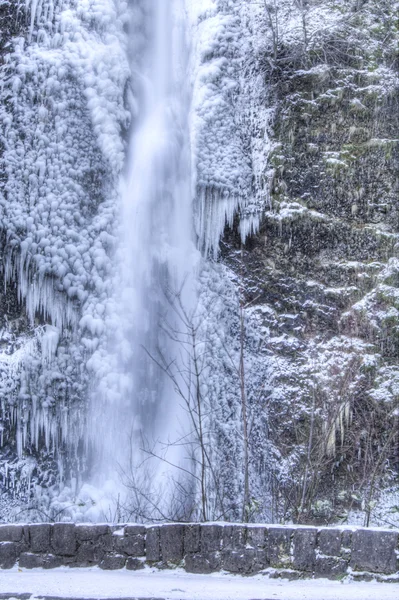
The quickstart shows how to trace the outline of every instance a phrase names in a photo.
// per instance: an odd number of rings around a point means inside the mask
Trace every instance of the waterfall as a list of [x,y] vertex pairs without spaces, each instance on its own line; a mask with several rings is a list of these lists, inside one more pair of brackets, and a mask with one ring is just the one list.
[[[241,28],[236,3],[194,0],[25,0],[26,18],[19,19],[21,4],[9,3],[21,30],[16,38],[10,29],[10,45],[0,70],[0,117],[4,125],[1,156],[4,174],[0,191],[2,276],[15,305],[8,313],[13,319],[20,309],[29,319],[15,337],[12,320],[7,326],[6,352],[0,353],[0,374],[2,442],[16,464],[10,470],[7,457],[0,460],[0,473],[9,482],[22,467],[25,453],[33,455],[39,470],[35,495],[41,511],[75,519],[104,519],[111,503],[97,510],[106,479],[117,496],[122,473],[133,472],[153,489],[165,487],[174,465],[182,464],[190,472],[201,463],[196,454],[195,423],[188,423],[184,395],[176,395],[176,381],[165,373],[165,364],[173,367],[191,401],[196,401],[191,356],[185,350],[187,325],[176,312],[176,302],[205,329],[219,328],[219,319],[207,313],[213,297],[199,272],[199,254],[192,240],[193,229],[202,255],[217,254],[220,235],[239,207],[241,222],[252,205],[250,167],[236,119],[242,67]],[[145,470],[136,468],[148,455],[140,447],[161,455],[161,460],[145,461]],[[58,473],[50,486],[46,475],[49,468]],[[208,386],[209,373],[202,370],[203,388]],[[91,515],[85,510],[96,503]]]
[[[148,485],[151,478],[151,494],[156,489],[166,498],[173,464],[178,466],[181,452],[174,443],[183,433],[185,417],[174,389],[175,385],[160,366],[176,360],[180,348],[175,335],[179,328],[173,298],[178,298],[188,314],[195,303],[194,274],[198,254],[193,241],[191,156],[189,132],[190,91],[187,73],[189,50],[185,32],[184,0],[147,0],[134,3],[132,9],[131,54],[133,113],[126,168],[121,184],[121,217],[120,244],[116,253],[114,296],[110,304],[113,317],[104,319],[108,330],[108,348],[104,360],[106,374],[93,394],[90,413],[91,435],[95,456],[95,472],[113,481],[111,488],[115,491],[116,478],[128,485]],[[148,468],[149,450],[163,457]],[[124,495],[124,489],[116,484],[119,494]],[[145,471],[138,466],[145,461]],[[142,452],[143,445],[148,454]]]

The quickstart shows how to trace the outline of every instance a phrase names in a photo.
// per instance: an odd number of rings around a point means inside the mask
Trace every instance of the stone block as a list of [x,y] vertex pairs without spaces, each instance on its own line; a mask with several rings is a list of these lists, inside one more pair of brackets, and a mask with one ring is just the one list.
[[351,575],[351,579],[355,582],[368,582],[375,581],[375,577],[372,573],[362,572],[352,572]]
[[19,561],[19,567],[29,569],[38,568],[42,568],[47,569],[56,568],[62,566],[63,561],[61,557],[55,556],[51,554],[43,554],[21,553]]
[[191,552],[200,552],[200,525],[185,525],[184,540],[184,553]]
[[140,536],[133,536],[129,536],[119,537],[114,540],[114,545],[116,550],[120,553],[124,553],[130,556],[137,557],[145,555],[145,544],[144,537]]
[[212,572],[220,570],[221,566],[221,557],[220,552],[210,552],[206,553],[201,553],[187,554],[185,558],[185,570],[191,573],[208,574]]
[[23,525],[0,525],[0,542],[20,542],[23,538]]
[[19,567],[22,568],[32,569],[33,568],[43,568],[43,555],[34,554],[30,553],[22,553],[19,558]]
[[367,571],[390,574],[397,572],[397,560],[396,553],[398,542],[398,533],[394,531],[390,532],[367,530],[358,530],[353,533],[352,540],[352,550],[350,566],[355,570],[360,571]]
[[50,542],[51,524],[30,524],[29,527],[29,531],[30,549],[32,552],[43,553],[48,553],[50,550]]
[[5,594],[0,591],[0,600],[31,600],[32,596],[31,594],[27,593],[28,594],[22,593],[23,594],[18,593],[14,594],[10,597],[10,595],[9,594]]
[[0,542],[0,569],[7,569],[12,568],[15,564],[19,556],[20,550],[20,546],[15,542],[4,541],[6,542]]
[[261,570],[257,558],[257,550],[250,548],[244,548],[240,550],[224,550],[222,553],[222,561],[223,569],[232,573],[249,574]]
[[92,541],[96,540],[102,536],[106,535],[111,533],[109,526],[105,524],[101,525],[77,524],[75,528],[75,533],[77,541]]
[[374,578],[377,582],[386,584],[389,583],[394,583],[399,584],[399,570],[398,573],[390,576],[384,574],[380,575],[376,574]]
[[122,555],[114,554],[106,554],[100,562],[99,567],[104,570],[116,570],[124,568],[126,561],[126,557]]
[[133,557],[145,556],[145,528],[138,526],[127,526],[124,531],[125,535],[124,536],[116,535],[114,533],[114,545],[117,552],[126,554]]
[[343,575],[347,574],[348,565],[349,565],[348,561],[347,561],[335,556],[323,556],[325,557],[317,556],[314,569],[315,577],[338,578],[342,577]]
[[111,533],[108,533],[103,535],[99,536],[95,543],[99,545],[104,551],[109,553],[114,551],[116,550],[117,540],[119,538]]
[[247,531],[247,545],[254,548],[261,548],[261,549],[265,548],[267,539],[267,529],[263,527],[258,527],[248,526]]
[[293,564],[294,568],[303,571],[312,571],[315,563],[316,556],[315,547],[316,549],[317,530],[309,528],[301,528],[296,530],[295,531],[293,537]]
[[330,556],[335,556],[337,557],[341,555],[341,543],[342,533],[340,530],[330,529],[323,529],[319,532],[318,539],[318,546],[320,553]]
[[144,538],[146,533],[146,529],[144,526],[136,525],[129,525],[125,526],[124,531],[125,536],[140,536]]
[[257,548],[256,551],[254,568],[254,572],[257,572],[269,567],[270,565],[267,551],[264,549]]
[[46,554],[44,558],[43,564],[43,568],[48,569],[57,568],[64,565],[65,563],[63,558],[52,554]]
[[83,567],[85,566],[96,565],[103,559],[105,552],[103,548],[99,545],[95,543],[89,541],[85,541],[80,544],[76,554],[73,561],[74,566]]
[[245,526],[235,525],[226,525],[223,529],[223,549],[230,550],[239,550],[245,547],[246,543],[246,538],[247,530]]
[[288,569],[280,569],[270,573],[269,576],[272,579],[285,579],[289,581],[296,581],[303,578],[303,574],[301,572]]
[[126,569],[129,570],[140,570],[145,568],[145,563],[137,558],[129,557],[126,562]]
[[23,541],[26,543],[30,542],[29,541],[29,526],[30,525],[27,524],[23,525]]
[[184,525],[171,524],[169,525],[165,525],[160,528],[160,541],[162,561],[176,563],[180,562],[183,558]]
[[342,535],[342,547],[351,549],[352,539],[352,531],[348,530],[343,530]]
[[75,524],[69,523],[56,523],[53,525],[51,539],[52,547],[56,554],[64,556],[73,556],[76,551],[76,547]]
[[160,546],[160,527],[155,526],[147,528],[146,533],[145,547],[146,551],[146,560],[150,562],[156,562],[160,561],[161,557]]
[[201,553],[214,552],[221,550],[223,531],[223,526],[219,525],[211,525],[205,524],[201,526]]
[[268,555],[270,566],[277,568],[283,568],[291,565],[291,537],[294,530],[289,528],[284,528],[270,527],[268,530]]
[[350,560],[351,556],[351,549],[347,548],[342,548],[341,551],[341,557],[346,560]]

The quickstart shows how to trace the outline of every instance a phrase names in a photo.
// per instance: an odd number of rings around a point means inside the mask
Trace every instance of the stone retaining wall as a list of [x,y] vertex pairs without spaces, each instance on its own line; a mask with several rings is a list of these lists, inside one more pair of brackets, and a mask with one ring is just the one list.
[[193,573],[209,573],[220,570],[247,575],[265,571],[272,577],[287,577],[292,579],[304,577],[326,577],[337,580],[349,575],[357,579],[376,579],[382,581],[399,581],[399,531],[350,528],[331,528],[236,525],[226,524],[169,524],[157,526],[54,523],[56,524],[0,525],[0,568],[5,569],[11,568],[18,563],[20,568],[52,568],[60,566],[82,567],[97,566],[103,569],[142,569],[146,564],[163,568],[180,566]]

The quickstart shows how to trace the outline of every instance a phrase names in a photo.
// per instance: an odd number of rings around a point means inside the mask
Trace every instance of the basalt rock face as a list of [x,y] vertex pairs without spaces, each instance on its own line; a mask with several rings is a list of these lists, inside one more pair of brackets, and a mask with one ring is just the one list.
[[[369,1],[362,5],[322,2],[307,2],[300,13],[309,28],[309,40],[303,41],[299,22],[296,36],[282,33],[273,57],[271,40],[268,55],[258,55],[275,109],[271,153],[265,157],[265,175],[271,165],[274,171],[270,183],[270,208],[266,210],[258,233],[250,239],[239,255],[240,241],[233,233],[225,232],[224,259],[243,282],[244,300],[263,331],[263,352],[270,388],[266,404],[271,461],[274,469],[276,513],[303,521],[345,519],[348,509],[363,507],[367,523],[381,489],[396,485],[398,473],[399,290],[398,230],[399,150],[399,102],[397,49],[398,39],[396,8],[390,3]],[[284,9],[270,3],[271,16],[284,22]],[[320,28],[320,17],[326,30]]]

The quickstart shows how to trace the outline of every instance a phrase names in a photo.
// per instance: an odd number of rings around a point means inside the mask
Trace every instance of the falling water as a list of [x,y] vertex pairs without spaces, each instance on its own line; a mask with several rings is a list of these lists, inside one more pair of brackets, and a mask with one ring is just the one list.
[[[108,358],[109,363],[114,363],[113,372],[108,374],[105,386],[104,402],[94,401],[94,434],[97,459],[96,470],[115,480],[116,471],[125,484],[149,485],[148,471],[141,473],[139,465],[149,463],[142,451],[143,446],[157,454],[165,452],[166,445],[159,449],[157,441],[171,442],[184,432],[184,416],[171,381],[159,367],[159,362],[174,360],[179,350],[165,329],[173,327],[174,309],[166,299],[182,289],[182,303],[189,312],[194,300],[194,273],[197,254],[192,238],[192,193],[189,128],[190,90],[186,71],[189,53],[185,31],[184,0],[142,0],[133,4],[131,40],[132,95],[135,100],[126,171],[122,184],[122,229],[116,268],[117,274],[114,302],[118,316]],[[168,449],[167,461],[161,461],[151,473],[151,485],[160,486],[162,477],[170,477],[170,464],[179,464],[179,451],[173,443]]]

